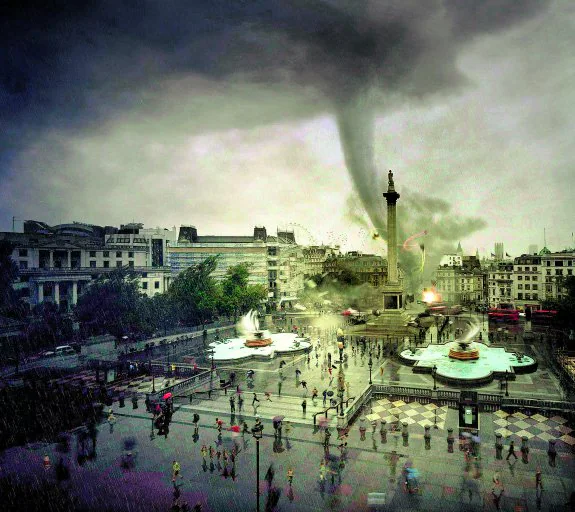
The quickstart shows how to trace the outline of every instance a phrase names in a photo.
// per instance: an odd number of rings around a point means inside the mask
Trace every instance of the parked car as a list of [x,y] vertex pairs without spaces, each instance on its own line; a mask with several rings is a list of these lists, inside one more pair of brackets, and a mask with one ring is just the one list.
[[76,355],[77,354],[75,350],[69,345],[63,345],[61,346],[57,346],[55,350],[55,355],[62,356]]
[[55,356],[55,352],[53,351],[44,351],[46,352],[42,352],[41,357],[43,358],[47,358]]

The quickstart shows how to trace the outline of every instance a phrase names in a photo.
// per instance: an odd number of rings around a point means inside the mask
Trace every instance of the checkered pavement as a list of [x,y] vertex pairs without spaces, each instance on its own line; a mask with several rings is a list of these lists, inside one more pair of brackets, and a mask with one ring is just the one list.
[[410,425],[417,424],[422,427],[435,425],[435,419],[437,416],[437,428],[444,429],[448,408],[447,406],[439,407],[432,403],[423,405],[416,401],[407,403],[402,400],[392,401],[385,398],[373,402],[370,414],[365,417],[370,421],[379,420],[385,420],[388,424],[393,423],[406,423]]
[[520,412],[509,414],[501,409],[493,413],[496,418],[493,423],[499,427],[494,431],[501,434],[505,437],[516,436],[520,438],[524,436],[531,440],[536,439],[542,440],[546,442],[551,439],[557,439],[571,446],[575,446],[575,433],[572,428],[566,426],[567,420],[559,416],[555,416],[548,418],[540,414],[528,416]]

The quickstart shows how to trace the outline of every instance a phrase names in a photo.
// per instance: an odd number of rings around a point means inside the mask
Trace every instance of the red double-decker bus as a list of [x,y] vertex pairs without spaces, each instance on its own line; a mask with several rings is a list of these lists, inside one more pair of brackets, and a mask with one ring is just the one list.
[[533,324],[546,325],[551,325],[555,322],[557,315],[557,311],[553,310],[531,310],[531,321]]
[[519,311],[514,308],[512,304],[500,304],[495,308],[490,308],[488,312],[488,317],[489,321],[504,322],[515,322],[519,321]]

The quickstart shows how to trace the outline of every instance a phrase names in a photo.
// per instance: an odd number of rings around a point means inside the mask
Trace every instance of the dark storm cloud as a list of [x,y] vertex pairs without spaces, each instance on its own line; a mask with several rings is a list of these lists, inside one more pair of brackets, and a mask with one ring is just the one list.
[[[190,115],[198,119],[197,130],[202,130],[202,119],[210,118],[209,130],[273,122],[286,117],[306,117],[326,109],[336,114],[347,165],[359,195],[373,225],[385,236],[378,172],[386,173],[386,165],[373,159],[373,115],[397,102],[450,90],[465,83],[455,64],[459,49],[474,36],[499,30],[536,14],[548,2],[525,0],[374,0],[370,1],[348,0],[315,1],[307,0],[196,0],[192,2],[120,0],[74,2],[70,1],[10,1],[0,26],[0,109],[0,144],[15,157],[46,129],[76,132],[96,128],[130,110],[139,109],[146,113],[148,92],[170,77],[198,77],[188,95],[210,96],[213,83],[257,84],[280,90],[312,90],[318,99],[315,108],[308,103],[300,111],[290,102],[284,110],[263,105],[246,115],[228,107],[239,100],[228,90],[219,91],[215,101],[198,102]],[[0,178],[10,171],[9,164],[0,168]]]

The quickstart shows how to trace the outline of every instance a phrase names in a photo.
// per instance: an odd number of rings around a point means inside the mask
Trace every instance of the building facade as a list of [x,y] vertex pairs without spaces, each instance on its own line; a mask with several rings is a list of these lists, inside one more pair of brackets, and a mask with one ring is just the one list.
[[528,309],[540,309],[543,298],[541,263],[541,256],[537,255],[523,255],[514,259],[513,268],[513,285],[512,285],[515,307],[520,310],[524,311]]
[[509,262],[499,262],[498,264],[493,264],[487,269],[488,281],[488,303],[489,307],[496,307],[502,303],[513,303],[514,299],[513,278],[513,263]]
[[544,282],[539,285],[540,292],[546,300],[562,300],[567,295],[567,291],[563,285],[566,278],[575,274],[575,251],[570,249],[562,252],[542,252],[541,257],[541,278]]
[[486,272],[482,270],[480,261],[478,256],[467,256],[459,254],[449,254],[442,257],[440,266],[436,270],[434,274],[434,280],[436,283],[436,290],[441,296],[443,301],[453,304],[461,304],[465,305],[482,304],[485,302],[487,295],[487,283]]

